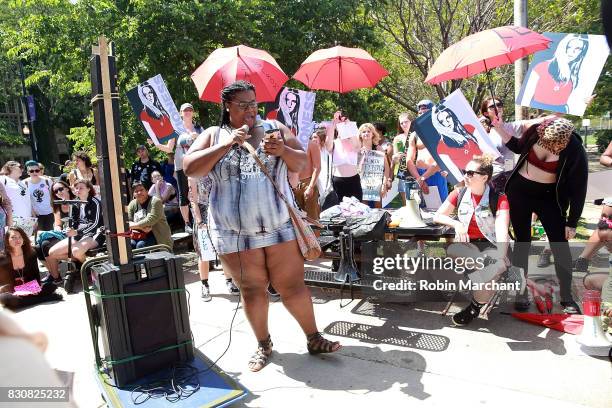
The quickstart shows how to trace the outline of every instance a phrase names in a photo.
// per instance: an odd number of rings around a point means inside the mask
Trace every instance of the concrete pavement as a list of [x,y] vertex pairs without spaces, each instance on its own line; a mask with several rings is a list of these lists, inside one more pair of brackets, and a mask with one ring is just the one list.
[[[256,344],[241,307],[238,312],[232,328],[231,346],[217,365],[250,391],[249,395],[234,406],[253,407],[327,407],[336,404],[358,407],[384,405],[440,406],[444,405],[467,406],[609,407],[612,400],[612,369],[609,360],[584,355],[576,345],[574,336],[527,324],[500,313],[507,305],[494,310],[487,321],[479,318],[466,328],[452,327],[449,317],[464,305],[454,305],[448,316],[441,316],[442,303],[396,304],[377,303],[358,298],[342,308],[338,291],[311,288],[319,330],[334,334],[327,337],[343,342],[343,350],[331,355],[311,356],[307,353],[305,339],[298,326],[278,300],[271,304],[269,316],[271,334],[275,350],[270,364],[258,373],[251,373],[246,366]],[[79,293],[65,296],[65,301],[38,306],[18,312],[18,319],[27,329],[44,331],[49,336],[49,347],[46,356],[53,368],[74,373],[74,392],[76,403],[81,407],[105,406],[92,375],[93,355],[83,294]],[[227,294],[221,271],[211,271],[210,282],[213,300],[207,303],[201,302],[199,281],[194,255],[183,254],[186,259],[184,276],[190,295],[190,320],[196,347],[211,359],[216,360],[228,346],[230,323],[238,298]],[[348,302],[345,295],[342,306]]]

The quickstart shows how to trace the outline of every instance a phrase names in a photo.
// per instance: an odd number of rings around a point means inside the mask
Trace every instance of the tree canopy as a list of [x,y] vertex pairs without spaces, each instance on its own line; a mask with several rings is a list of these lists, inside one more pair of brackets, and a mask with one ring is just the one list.
[[[391,72],[376,88],[360,90],[341,95],[324,91],[317,92],[315,120],[327,120],[338,106],[347,110],[354,121],[385,121],[390,129],[394,129],[397,112],[415,109],[415,102],[425,97],[438,100],[459,86],[476,107],[484,93],[484,79],[481,75],[465,81],[453,81],[433,87],[423,83],[428,69],[442,50],[470,33],[512,22],[512,4],[501,0],[218,0],[214,1],[176,0],[0,0],[0,74],[5,90],[0,97],[0,104],[20,95],[15,69],[19,60],[24,63],[28,92],[35,95],[40,119],[36,125],[43,163],[55,146],[47,146],[51,133],[57,130],[68,134],[76,149],[84,149],[94,153],[95,146],[90,101],[89,64],[91,49],[101,34],[113,42],[118,65],[123,139],[128,165],[133,158],[134,147],[146,140],[145,132],[136,121],[124,93],[144,80],[157,74],[162,75],[177,105],[185,101],[194,103],[200,122],[205,126],[216,124],[220,106],[198,100],[190,75],[215,48],[243,44],[268,51],[290,77],[311,52],[337,44],[366,49]],[[530,2],[529,12],[536,30],[602,33],[597,0],[578,0],[572,2],[539,0]],[[496,92],[508,101],[513,99],[512,65],[494,71]],[[587,113],[601,113],[609,110],[611,83],[608,64],[607,73],[597,86],[599,97]],[[0,125],[0,138],[13,143],[20,142],[10,138]],[[306,89],[303,84],[291,79],[285,86]]]

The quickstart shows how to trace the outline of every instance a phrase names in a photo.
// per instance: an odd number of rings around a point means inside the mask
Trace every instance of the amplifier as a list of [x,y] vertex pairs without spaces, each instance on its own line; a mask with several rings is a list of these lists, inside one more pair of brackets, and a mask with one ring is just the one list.
[[[142,377],[162,369],[171,367],[173,363],[191,361],[193,357],[193,350],[181,259],[166,251],[150,253],[145,256],[134,256],[130,263],[118,266],[107,262],[92,266],[93,289],[100,295],[94,297],[90,319],[93,333],[100,333],[104,354],[104,359],[110,367],[110,374],[116,386],[120,387],[133,383]],[[138,293],[160,291],[175,290],[169,292],[129,296]]]

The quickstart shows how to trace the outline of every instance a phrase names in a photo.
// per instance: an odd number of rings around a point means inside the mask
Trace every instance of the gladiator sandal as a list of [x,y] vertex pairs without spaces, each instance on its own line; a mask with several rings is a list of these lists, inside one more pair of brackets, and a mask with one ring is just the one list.
[[338,351],[341,347],[340,342],[333,342],[328,340],[323,337],[320,332],[316,332],[307,336],[307,348],[309,353],[313,355],[317,354],[326,353],[330,353]]
[[248,363],[249,369],[254,372],[257,372],[267,365],[269,359],[272,353],[272,349],[273,345],[269,334],[266,339],[258,342],[258,347],[255,353],[251,357]]

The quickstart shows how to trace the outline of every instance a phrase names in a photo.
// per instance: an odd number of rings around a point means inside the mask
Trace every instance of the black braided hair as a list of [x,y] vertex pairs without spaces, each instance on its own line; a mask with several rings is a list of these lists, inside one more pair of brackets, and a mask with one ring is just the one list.
[[222,103],[221,110],[220,127],[230,124],[229,113],[225,105],[227,102],[232,101],[235,94],[240,92],[247,91],[251,91],[255,92],[255,86],[251,83],[247,81],[243,80],[239,80],[223,88],[221,92],[221,99]]

